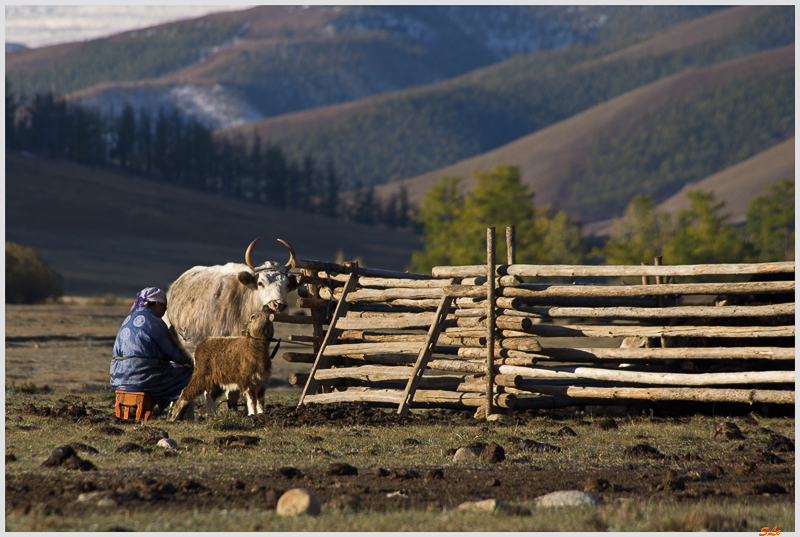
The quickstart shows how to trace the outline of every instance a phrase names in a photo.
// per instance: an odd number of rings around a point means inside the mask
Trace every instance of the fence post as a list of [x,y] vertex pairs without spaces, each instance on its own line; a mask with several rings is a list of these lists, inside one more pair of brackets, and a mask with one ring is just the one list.
[[507,264],[511,265],[516,263],[516,257],[515,234],[515,226],[508,226],[506,229],[507,260]]
[[486,393],[486,418],[493,413],[494,383],[494,355],[495,313],[495,272],[496,268],[495,263],[495,227],[489,227],[487,230],[487,344],[487,359],[486,364],[487,370]]

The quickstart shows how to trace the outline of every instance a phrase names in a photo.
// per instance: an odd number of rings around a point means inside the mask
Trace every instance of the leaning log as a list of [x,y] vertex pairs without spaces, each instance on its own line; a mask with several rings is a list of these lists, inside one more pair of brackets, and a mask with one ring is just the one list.
[[531,389],[537,393],[560,396],[587,398],[634,399],[640,400],[661,401],[669,400],[674,401],[719,402],[747,403],[751,404],[760,403],[795,404],[795,391],[740,389],[679,388],[609,388],[541,385]]

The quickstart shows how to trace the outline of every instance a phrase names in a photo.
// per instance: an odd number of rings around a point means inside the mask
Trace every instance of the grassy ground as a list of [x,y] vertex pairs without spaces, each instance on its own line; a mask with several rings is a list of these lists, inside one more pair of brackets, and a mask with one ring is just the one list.
[[[253,420],[222,407],[216,418],[199,413],[197,421],[170,423],[159,415],[145,424],[116,421],[107,376],[112,340],[130,305],[100,300],[80,303],[6,307],[6,387],[5,391],[6,531],[101,531],[117,529],[140,531],[759,531],[765,527],[795,531],[794,417],[752,415],[622,415],[612,419],[581,410],[517,413],[507,422],[473,420],[471,412],[413,410],[409,419],[401,420],[390,410],[328,406],[296,408],[301,389],[285,384],[290,371],[308,371],[308,365],[274,361],[276,384],[268,390],[267,413]],[[268,497],[296,487],[308,488],[324,506],[319,517],[281,518]],[[604,503],[593,507],[536,509],[536,497],[558,490],[592,490]],[[95,467],[91,472],[41,466],[57,447],[69,444]],[[504,460],[454,462],[453,450],[478,443],[503,447]],[[460,503],[494,498],[515,508],[487,514],[458,510]],[[168,452],[154,445],[164,433],[178,442],[178,450]],[[302,327],[282,325],[285,350],[306,351],[287,344],[288,333],[299,333]],[[538,451],[524,447],[525,440],[539,442],[559,449]],[[81,493],[103,494],[108,503],[81,501]],[[339,475],[333,469],[344,464],[354,467],[358,474]],[[722,434],[726,421],[735,424],[741,434]],[[641,453],[632,448],[645,443],[658,453]],[[779,436],[792,443],[790,450],[774,443]]]

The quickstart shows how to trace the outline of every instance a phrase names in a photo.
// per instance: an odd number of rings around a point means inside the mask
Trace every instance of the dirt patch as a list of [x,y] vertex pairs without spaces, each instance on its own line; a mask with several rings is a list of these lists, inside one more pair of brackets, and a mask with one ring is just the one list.
[[[746,496],[751,502],[794,501],[793,442],[787,437],[751,426],[744,440],[718,435],[720,460],[708,462],[691,450],[669,456],[650,441],[624,447],[621,460],[601,468],[566,464],[564,451],[580,444],[582,435],[561,433],[565,429],[605,426],[569,417],[553,417],[548,424],[562,447],[513,435],[514,431],[536,417],[536,413],[520,413],[513,418],[514,426],[487,423],[472,418],[470,412],[441,410],[401,417],[394,412],[358,404],[291,406],[268,406],[264,415],[240,418],[242,432],[218,431],[211,443],[191,436],[182,437],[179,450],[165,450],[152,444],[169,435],[159,427],[163,417],[146,426],[116,420],[110,412],[84,405],[58,403],[48,410],[28,404],[7,410],[7,423],[14,423],[15,416],[34,416],[48,420],[71,420],[86,431],[86,438],[104,438],[116,444],[118,456],[141,456],[146,462],[134,467],[92,463],[98,449],[83,443],[59,447],[39,472],[14,473],[15,458],[6,457],[6,509],[16,516],[34,509],[57,514],[78,513],[90,508],[120,508],[154,513],[217,509],[273,509],[282,492],[299,487],[312,491],[328,510],[454,509],[463,502],[492,498],[515,505],[557,490],[576,490],[597,493],[606,503],[618,499],[669,498],[681,501],[701,498],[724,499]],[[244,468],[234,473],[224,466],[211,466],[187,476],[186,464],[170,465],[157,462],[171,456],[193,464],[191,449],[214,449],[221,454],[253,450],[275,443],[275,433],[285,428],[326,427],[330,435],[341,435],[349,427],[383,429],[387,427],[419,430],[418,425],[468,426],[477,438],[500,433],[505,442],[473,441],[441,447],[447,450],[469,447],[478,455],[471,463],[431,466],[421,459],[418,464],[392,466],[389,458],[386,465],[363,467],[322,459],[313,465]],[[401,430],[401,449],[417,449],[422,440]],[[305,435],[310,450],[326,451],[323,436]],[[93,416],[97,423],[82,423],[86,416]],[[7,454],[13,452],[13,446],[6,445]],[[350,428],[346,434],[360,434]]]

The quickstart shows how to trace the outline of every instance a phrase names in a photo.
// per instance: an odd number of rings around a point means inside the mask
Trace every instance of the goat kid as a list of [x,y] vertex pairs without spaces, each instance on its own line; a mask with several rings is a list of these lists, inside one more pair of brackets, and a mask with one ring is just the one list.
[[188,404],[205,391],[207,412],[213,416],[216,412],[216,400],[227,390],[239,390],[245,397],[249,415],[264,412],[265,391],[270,377],[271,365],[271,358],[269,354],[269,343],[274,333],[273,323],[268,319],[273,310],[265,305],[260,312],[253,314],[239,337],[216,337],[206,339],[199,343],[195,350],[195,367],[190,381],[184,389],[174,407],[170,421],[174,421],[180,417]]

